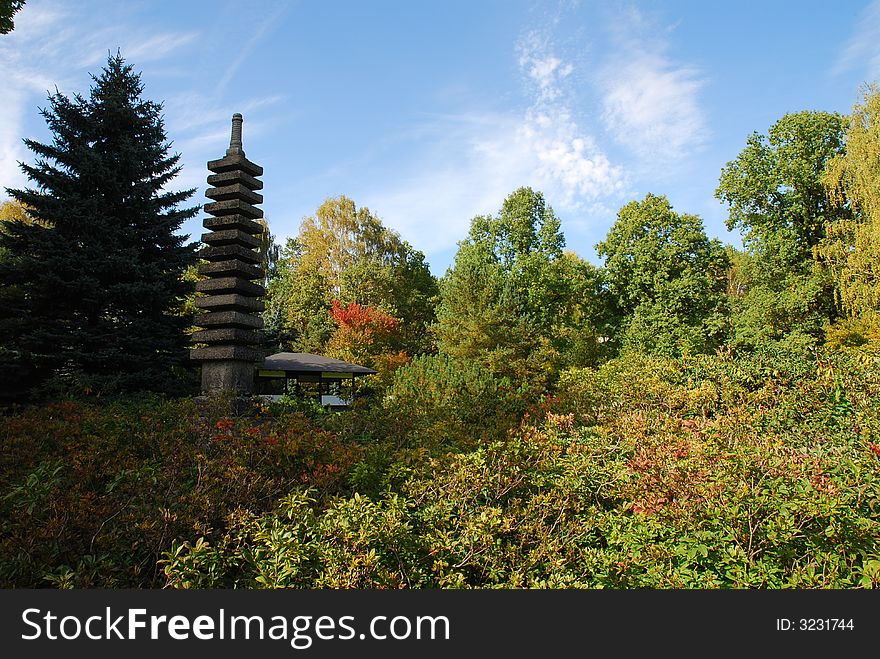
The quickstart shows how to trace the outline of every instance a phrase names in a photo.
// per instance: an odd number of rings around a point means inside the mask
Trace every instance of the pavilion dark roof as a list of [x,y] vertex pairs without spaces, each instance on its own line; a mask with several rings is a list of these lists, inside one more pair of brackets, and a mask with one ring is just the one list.
[[281,352],[266,357],[260,368],[266,370],[272,370],[290,372],[334,372],[360,374],[364,375],[378,373],[375,370],[355,364],[319,355],[304,353]]

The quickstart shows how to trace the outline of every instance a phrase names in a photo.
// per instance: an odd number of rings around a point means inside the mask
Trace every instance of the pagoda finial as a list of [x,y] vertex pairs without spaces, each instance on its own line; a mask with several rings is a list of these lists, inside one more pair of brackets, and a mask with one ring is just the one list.
[[239,155],[244,156],[242,141],[242,127],[243,117],[239,112],[232,115],[232,128],[230,145],[226,152],[226,156],[235,155]]

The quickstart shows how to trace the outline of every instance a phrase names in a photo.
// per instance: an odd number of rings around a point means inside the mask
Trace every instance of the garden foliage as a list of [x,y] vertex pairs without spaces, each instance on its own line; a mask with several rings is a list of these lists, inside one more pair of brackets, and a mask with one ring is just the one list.
[[233,418],[187,401],[68,402],[10,412],[2,418],[0,464],[0,580],[4,586],[337,587],[378,588],[453,587],[727,588],[880,587],[880,378],[872,340],[849,342],[839,329],[833,350],[776,344],[755,352],[671,357],[630,353],[593,368],[570,368],[561,374],[554,394],[535,399],[479,366],[458,363],[445,356],[423,356],[398,369],[388,390],[340,415],[275,408]]
[[299,487],[279,499],[273,512],[239,509],[228,515],[223,532],[174,540],[164,556],[164,570],[172,587],[484,587],[699,588],[875,587],[880,585],[880,514],[876,508],[880,487],[880,383],[875,370],[844,354],[777,352],[741,359],[723,355],[688,358],[628,358],[612,361],[601,369],[569,370],[557,398],[547,400],[509,435],[469,451],[439,452],[416,459],[406,452],[406,473],[394,488],[370,496],[358,493],[327,499],[319,488]]
[[341,492],[345,471],[358,459],[359,447],[315,426],[301,413],[233,419],[216,409],[200,407],[187,400],[169,402],[155,397],[113,402],[62,402],[2,417],[0,463],[0,587],[156,587],[163,584],[156,564],[172,540],[211,534],[225,528],[227,515],[240,507],[254,512],[271,510],[282,496],[299,487],[312,487],[316,497]]

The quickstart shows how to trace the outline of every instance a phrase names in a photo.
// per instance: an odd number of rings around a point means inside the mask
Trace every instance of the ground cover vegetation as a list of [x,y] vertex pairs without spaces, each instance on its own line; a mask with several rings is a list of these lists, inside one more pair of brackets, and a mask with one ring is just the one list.
[[140,79],[119,56],[111,57],[88,98],[53,96],[44,114],[56,140],[50,145],[28,142],[38,161],[23,167],[35,188],[15,191],[0,210],[0,363],[5,404],[0,429],[0,587],[641,588],[877,588],[880,584],[880,336],[877,270],[880,220],[880,91],[868,86],[848,117],[816,111],[791,114],[746,139],[744,148],[720,173],[717,195],[730,209],[729,227],[743,231],[742,250],[707,237],[701,218],[673,207],[663,195],[651,194],[623,206],[598,249],[599,267],[566,250],[561,221],[539,191],[522,187],[501,201],[497,214],[474,217],[449,270],[437,280],[420,252],[347,196],[328,199],[283,247],[275,246],[267,225],[262,250],[267,270],[266,349],[317,352],[375,367],[349,411],[337,413],[290,397],[233,415],[228,400],[198,401],[182,355],[193,304],[193,250],[174,232],[196,209],[180,207],[192,192],[166,193],[178,168],[166,142],[158,104],[143,100]]

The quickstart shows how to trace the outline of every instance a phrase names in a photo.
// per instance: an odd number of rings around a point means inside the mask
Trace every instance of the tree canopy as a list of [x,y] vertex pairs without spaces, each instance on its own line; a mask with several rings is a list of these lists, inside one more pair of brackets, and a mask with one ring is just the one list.
[[[34,222],[26,207],[17,201],[5,201],[0,206],[0,223],[13,222],[18,222],[27,224]],[[3,224],[0,224],[0,229],[2,229]]]
[[717,239],[707,239],[701,219],[696,215],[676,213],[666,197],[649,194],[640,202],[632,202],[623,207],[605,240],[597,244],[597,254],[605,259],[605,277],[617,320],[613,337],[622,349],[673,355],[685,352],[706,352],[724,341],[726,320],[725,296],[728,259],[723,247]]
[[460,243],[454,263],[441,281],[441,294],[434,331],[440,351],[457,358],[480,363],[495,374],[520,379],[532,378],[538,383],[546,379],[571,355],[588,360],[593,356],[595,340],[590,314],[583,312],[592,303],[597,276],[596,269],[572,253],[565,253],[561,223],[540,192],[521,187],[506,198],[497,216],[478,216],[473,219],[468,237]]
[[729,207],[728,228],[743,230],[746,256],[739,271],[741,279],[740,293],[733,298],[731,342],[739,346],[754,346],[768,340],[780,340],[788,336],[814,342],[822,335],[823,327],[836,316],[832,284],[826,269],[816,260],[814,251],[825,238],[828,228],[850,221],[851,212],[847,205],[832,203],[823,183],[824,172],[829,162],[844,152],[845,118],[833,113],[805,111],[784,116],[769,129],[767,135],[752,133],[740,155],[723,168],[716,196]]
[[325,200],[313,216],[304,219],[297,237],[288,240],[276,262],[277,276],[270,282],[267,318],[281,328],[280,344],[309,352],[321,352],[337,327],[329,312],[334,300],[344,305],[352,303],[376,308],[400,321],[398,340],[394,348],[412,354],[426,350],[429,344],[426,328],[433,320],[433,299],[436,294],[436,283],[422,254],[393,231],[387,228],[365,207],[358,208],[353,200],[342,196]]
[[7,34],[13,31],[14,27],[14,15],[25,5],[25,0],[0,0],[0,34]]
[[844,218],[826,225],[826,237],[818,246],[818,253],[831,267],[842,307],[849,315],[873,314],[880,310],[880,90],[875,86],[865,88],[862,100],[855,105],[846,125],[845,152],[834,156],[829,162],[824,181],[836,207],[851,211]]
[[835,113],[805,111],[786,115],[771,126],[766,136],[755,132],[747,138],[745,147],[735,159],[723,168],[716,196],[729,207],[728,229],[738,228],[745,233],[747,241],[760,240],[781,232],[787,233],[800,245],[809,250],[823,238],[827,224],[849,214],[847,208],[831,204],[822,181],[827,162],[844,151],[845,118]]

